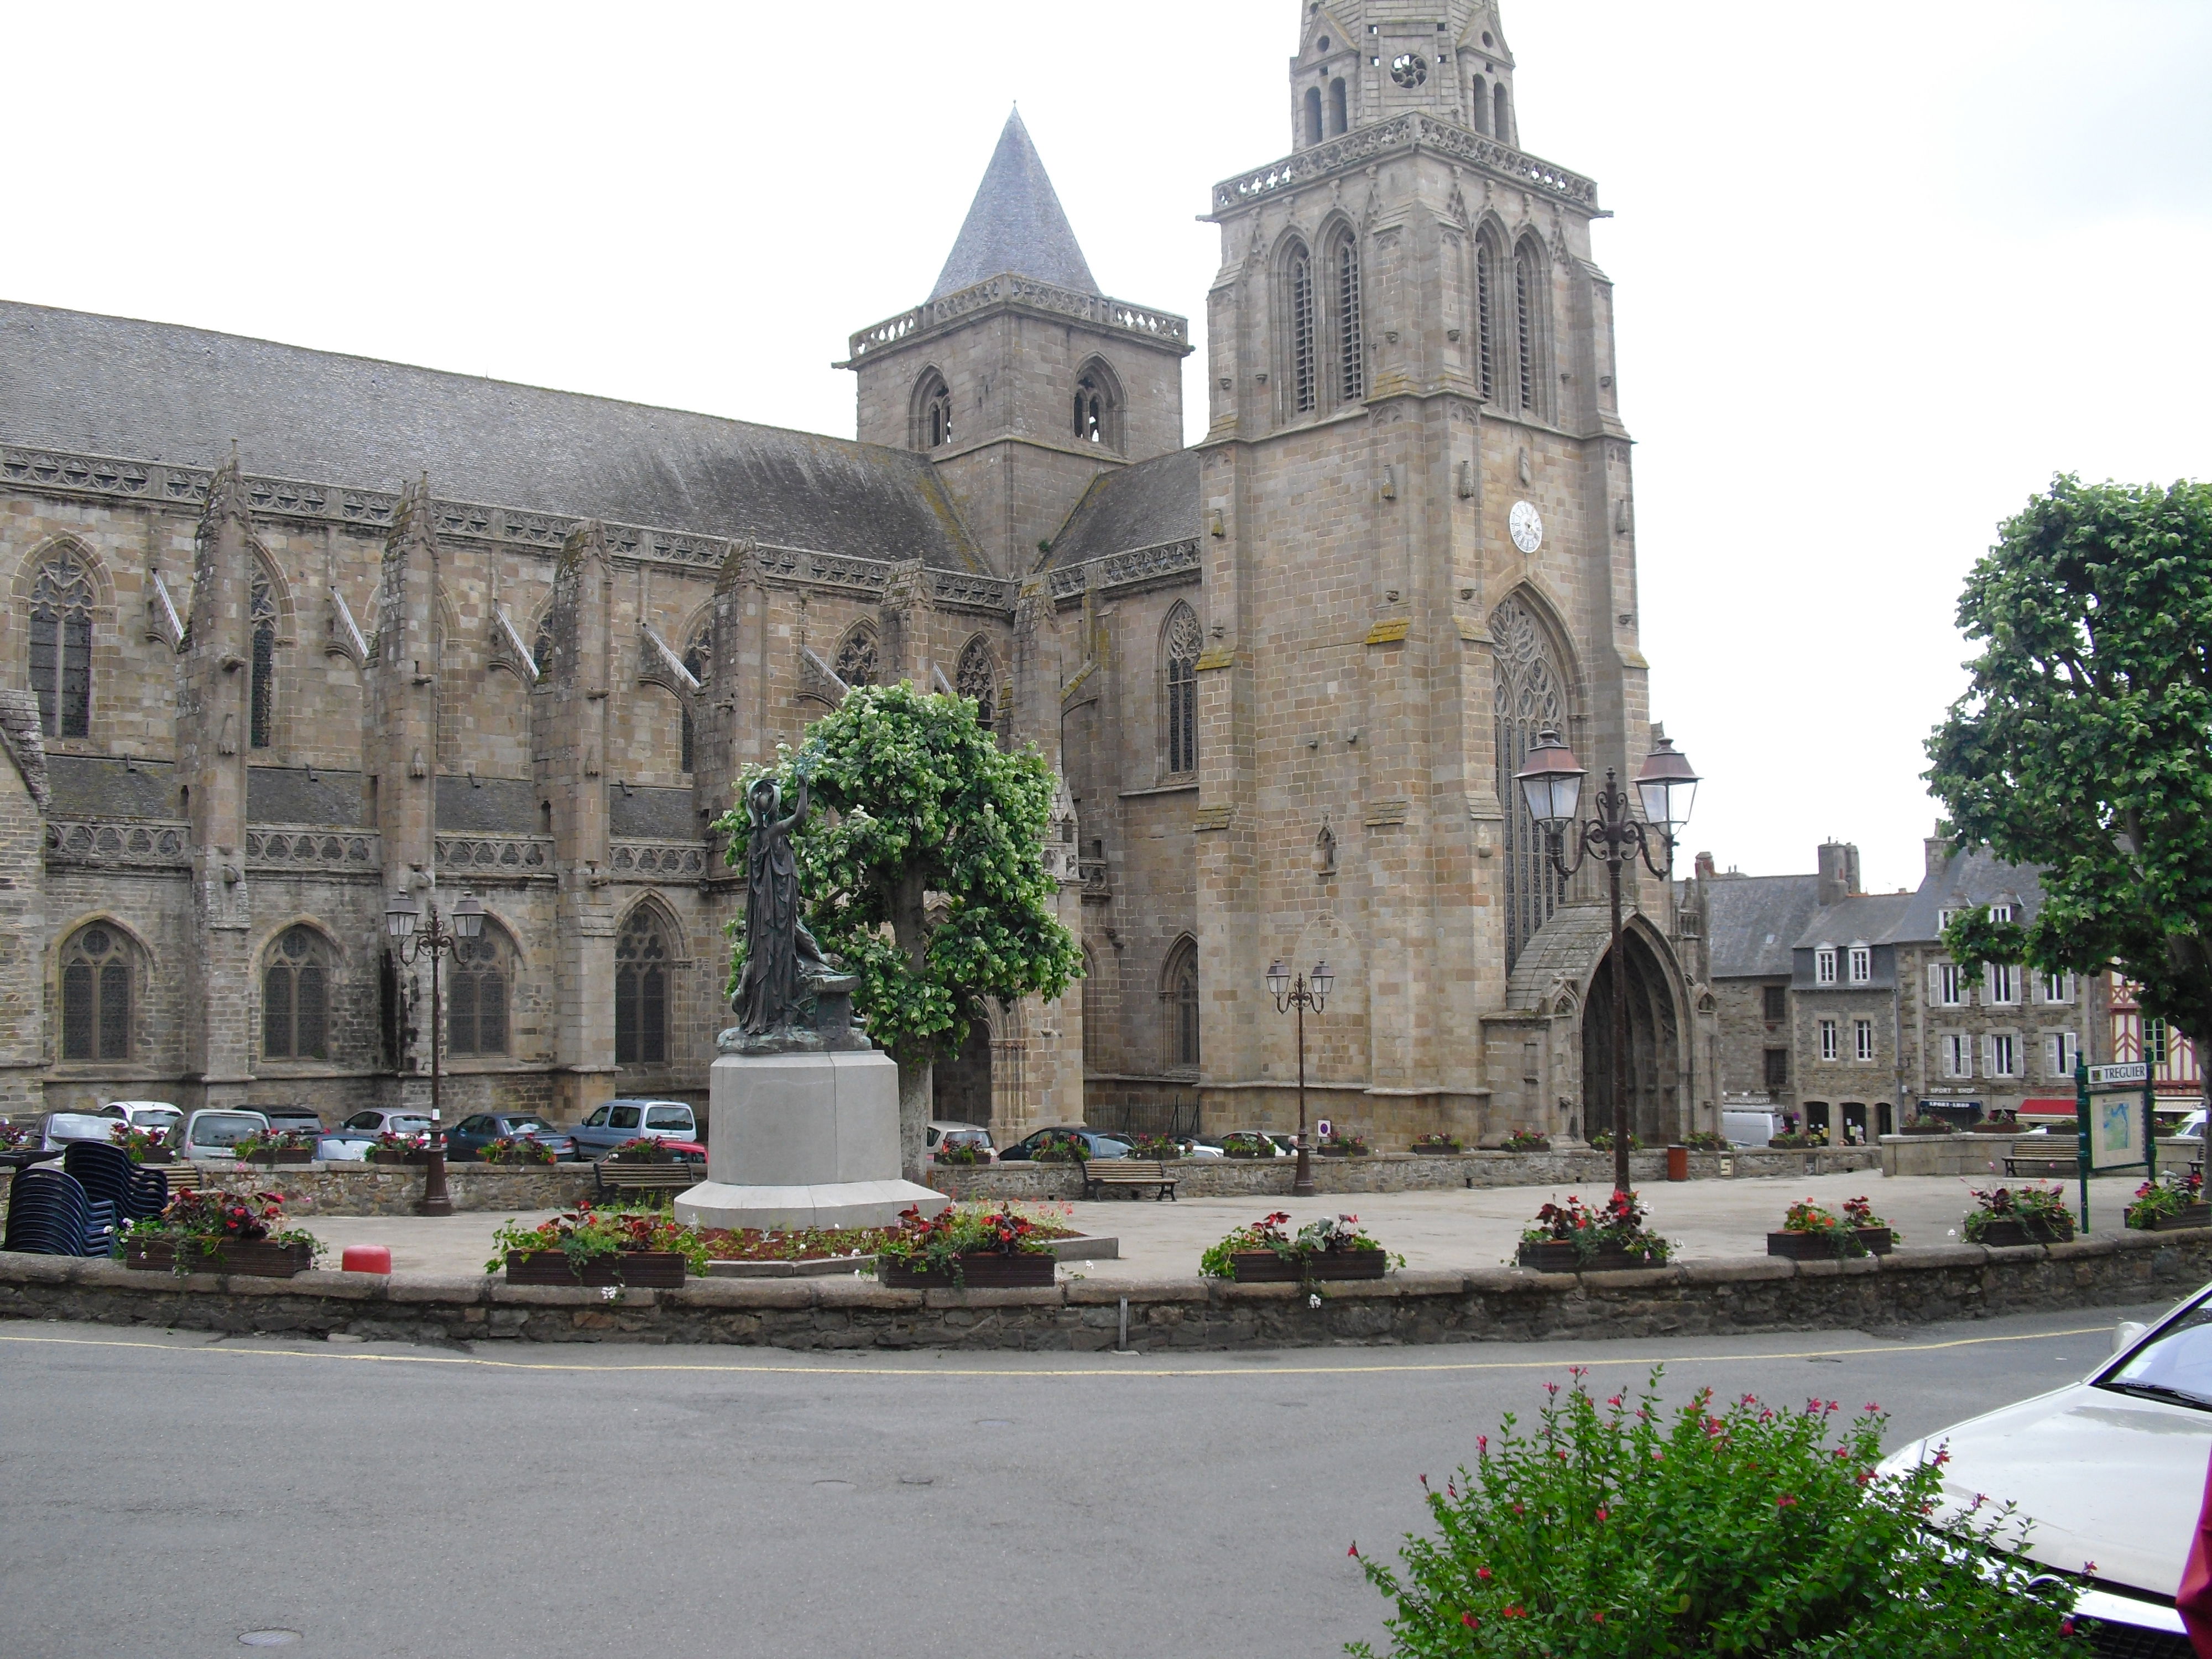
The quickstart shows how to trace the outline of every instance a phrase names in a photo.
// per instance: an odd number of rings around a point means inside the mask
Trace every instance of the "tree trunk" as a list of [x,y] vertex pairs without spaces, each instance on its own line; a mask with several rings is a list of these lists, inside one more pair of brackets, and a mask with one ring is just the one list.
[[[898,1065],[900,1092],[899,1123],[902,1175],[911,1182],[925,1183],[926,1126],[933,1115],[933,1056],[926,1050],[918,1056],[895,1051],[893,1056]],[[927,942],[926,881],[918,872],[901,879],[891,908],[894,940],[908,958],[916,980],[923,976]]]

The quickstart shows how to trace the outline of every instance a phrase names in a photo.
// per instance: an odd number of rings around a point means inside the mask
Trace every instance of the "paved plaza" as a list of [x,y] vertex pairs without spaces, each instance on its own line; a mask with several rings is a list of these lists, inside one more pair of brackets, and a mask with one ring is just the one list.
[[[1071,1264],[1071,1270],[1096,1280],[1152,1281],[1193,1277],[1202,1251],[1234,1227],[1285,1206],[1296,1225],[1331,1213],[1354,1212],[1374,1237],[1412,1267],[1449,1270],[1494,1267],[1510,1261],[1520,1231],[1543,1203],[1574,1193],[1590,1203],[1603,1202],[1611,1188],[1599,1184],[1342,1195],[1302,1200],[1257,1197],[1156,1201],[1127,1199],[1054,1205],[1079,1231],[1118,1238],[1120,1258]],[[1756,1178],[1657,1183],[1638,1189],[1651,1211],[1651,1225],[1677,1243],[1681,1259],[1764,1255],[1766,1231],[1778,1229],[1790,1203],[1809,1196],[1835,1212],[1847,1198],[1863,1195],[1901,1232],[1905,1246],[1951,1243],[1971,1201],[1969,1188],[2003,1178],[1899,1177],[1856,1172],[1791,1179]],[[492,1234],[508,1217],[483,1212],[443,1218],[305,1217],[302,1223],[337,1251],[349,1243],[383,1244],[392,1249],[395,1272],[448,1273],[480,1272],[492,1255]],[[2118,1231],[2135,1180],[2130,1176],[2091,1183],[2092,1233]],[[2078,1208],[2078,1186],[2067,1184],[2069,1206]],[[532,1223],[555,1212],[538,1211],[519,1218]]]

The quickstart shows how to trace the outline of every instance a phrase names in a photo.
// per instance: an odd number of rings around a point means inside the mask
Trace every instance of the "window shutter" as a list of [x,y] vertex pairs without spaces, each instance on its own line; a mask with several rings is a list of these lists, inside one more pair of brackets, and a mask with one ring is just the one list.
[[1942,963],[1930,963],[1928,969],[1928,1000],[1932,1006],[1940,1003],[1942,993]]

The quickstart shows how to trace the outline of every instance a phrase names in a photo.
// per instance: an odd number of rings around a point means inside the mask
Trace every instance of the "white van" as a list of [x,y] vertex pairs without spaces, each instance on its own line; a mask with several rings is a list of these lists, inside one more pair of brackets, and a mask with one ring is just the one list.
[[1764,1148],[1780,1130],[1781,1114],[1771,1107],[1723,1106],[1721,1114],[1723,1134],[1735,1148]]
[[190,1111],[172,1132],[169,1142],[174,1158],[184,1160],[234,1158],[234,1146],[250,1135],[266,1136],[270,1132],[269,1120],[258,1111],[239,1109],[201,1109]]

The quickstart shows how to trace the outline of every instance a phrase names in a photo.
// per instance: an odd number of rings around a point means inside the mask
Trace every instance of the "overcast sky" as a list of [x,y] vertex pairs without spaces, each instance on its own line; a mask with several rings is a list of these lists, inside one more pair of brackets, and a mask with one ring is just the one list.
[[[1960,580],[2003,518],[2058,471],[2159,483],[2207,473],[2207,272],[2212,262],[2212,4],[2204,0],[1707,5],[1629,0],[1506,0],[1525,147],[1600,182],[1596,257],[1617,283],[1622,409],[1636,438],[1643,627],[1655,712],[1707,778],[1689,841],[1753,873],[1810,869],[1818,840],[1858,841],[1870,888],[1914,883],[1934,811],[1918,781],[1924,734],[1964,682],[1953,611]],[[1285,80],[1297,0],[1129,0],[1078,6],[1027,0],[861,0],[799,13],[757,3],[443,5],[128,7],[27,9],[9,21],[10,231],[0,242],[0,294],[851,435],[852,380],[830,368],[851,332],[927,296],[1012,102],[1018,101],[1102,287],[1199,323],[1218,245],[1202,213],[1212,181],[1288,150]],[[1186,401],[1196,437],[1206,402],[1194,367]]]

